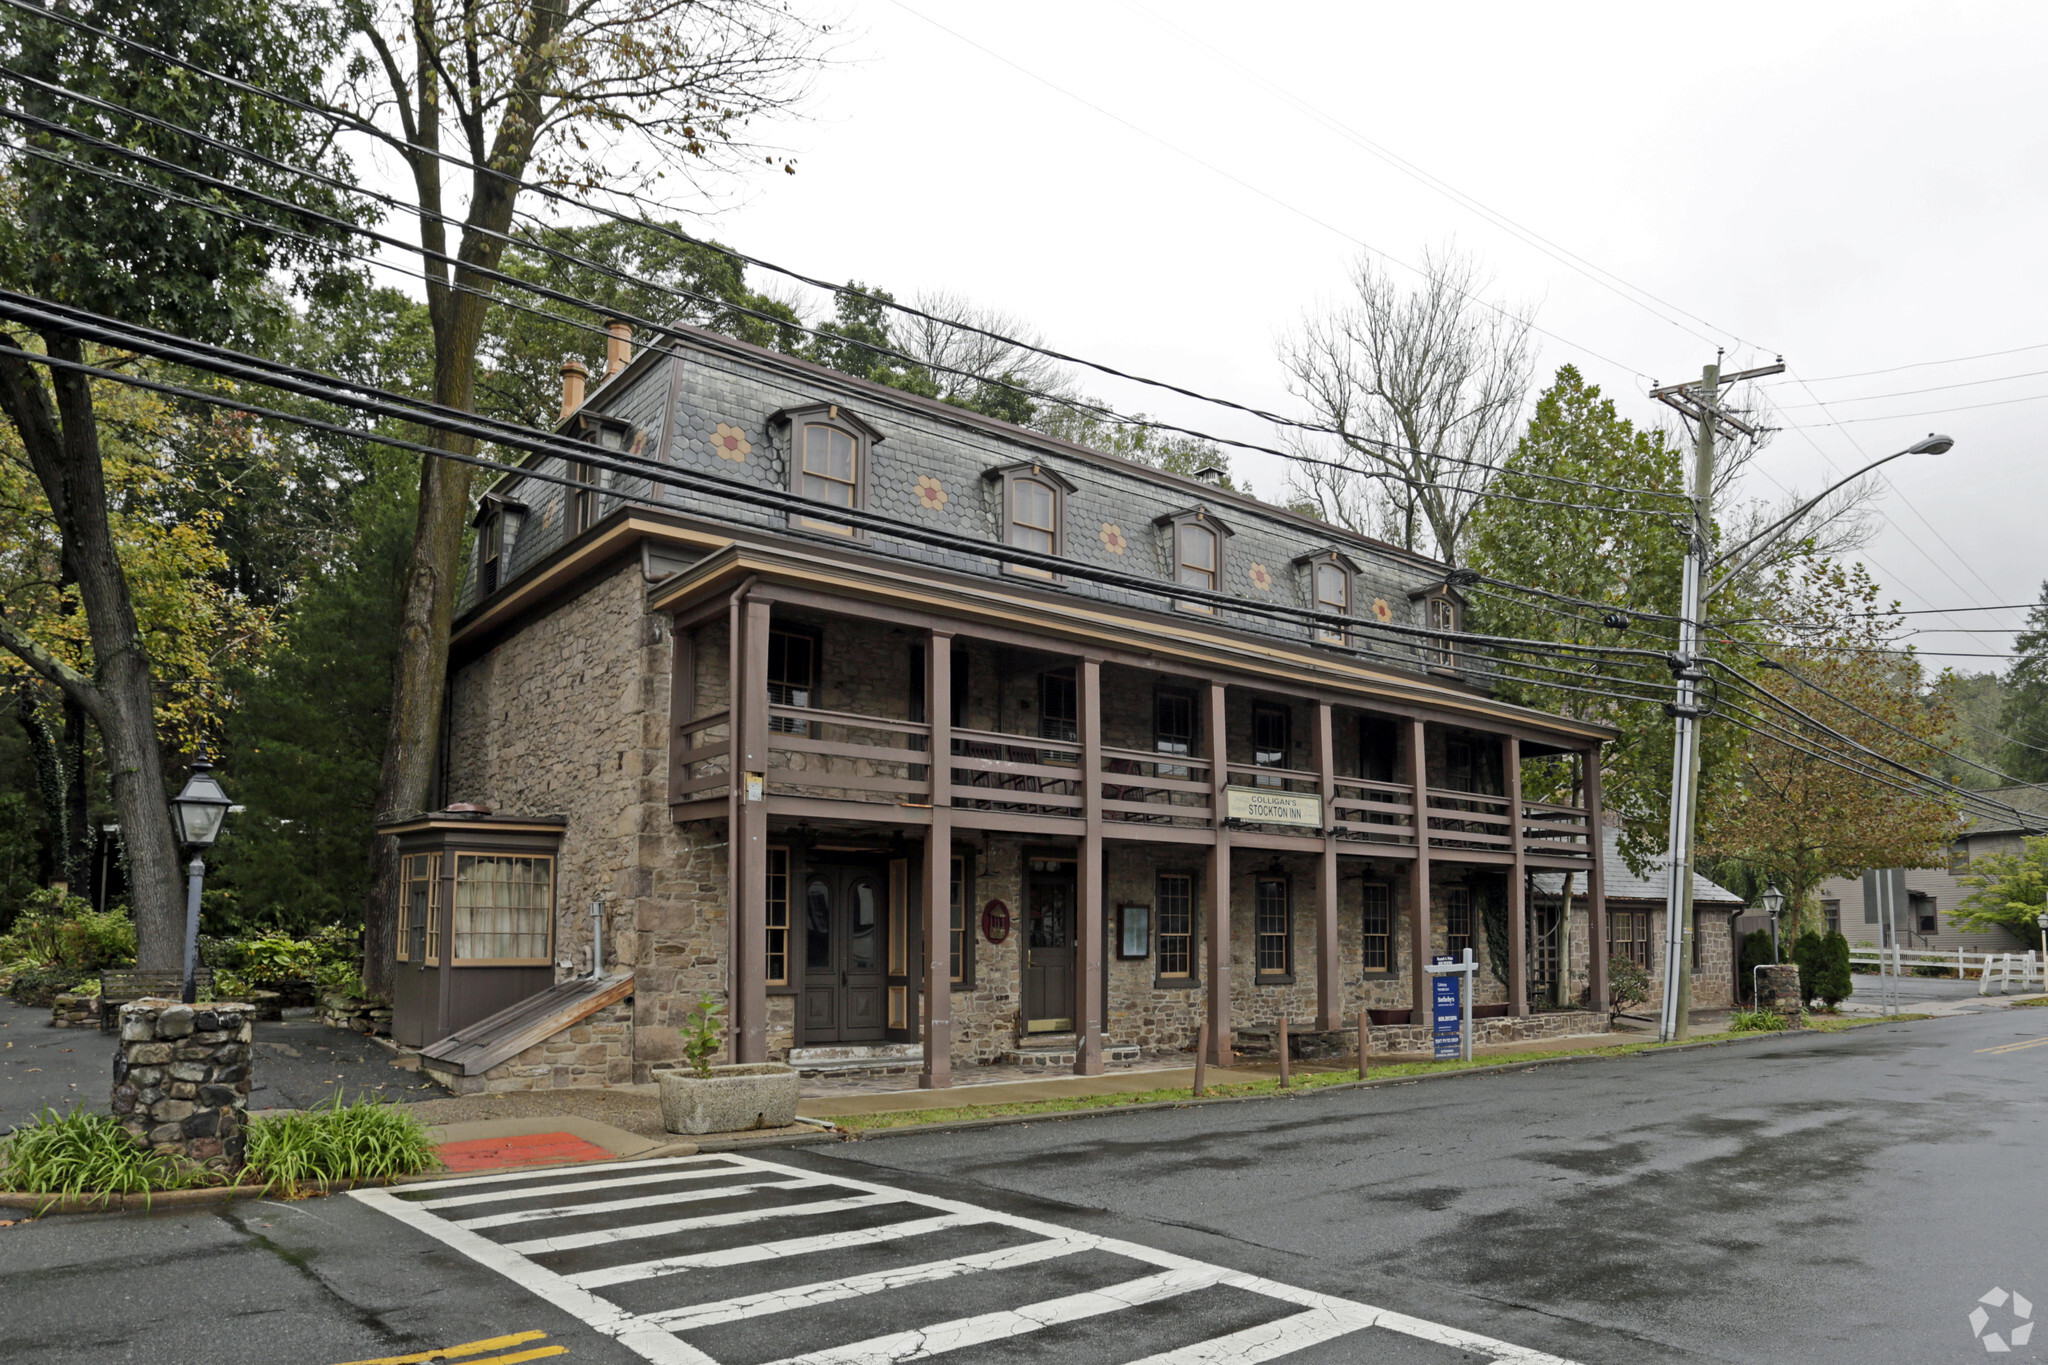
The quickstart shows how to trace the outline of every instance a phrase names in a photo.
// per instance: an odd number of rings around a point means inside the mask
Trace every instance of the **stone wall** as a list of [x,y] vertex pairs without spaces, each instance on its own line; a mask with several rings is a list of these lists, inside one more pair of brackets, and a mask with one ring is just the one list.
[[346,995],[322,995],[319,1004],[321,1021],[331,1027],[342,1028],[372,1036],[390,1036],[393,1011],[390,1005],[379,1001],[361,1001]]
[[429,1061],[426,1070],[457,1094],[502,1093],[574,1087],[598,1087],[629,1084],[634,1078],[634,1013],[631,999],[613,1004],[477,1076],[459,1076],[436,1070]]
[[251,1087],[252,1009],[243,1003],[193,1007],[171,1000],[149,999],[122,1005],[119,1050],[115,1058],[112,1112],[130,1134],[150,1147],[222,1173],[234,1172],[242,1165],[245,1145],[246,1100]]
[[100,1025],[100,997],[65,994],[58,994],[52,1002],[50,1025],[56,1028],[84,1028],[97,1029]]

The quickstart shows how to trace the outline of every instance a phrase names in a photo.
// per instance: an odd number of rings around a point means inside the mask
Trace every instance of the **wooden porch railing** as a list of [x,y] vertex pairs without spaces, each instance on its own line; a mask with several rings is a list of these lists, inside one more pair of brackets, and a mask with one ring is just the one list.
[[1579,808],[1524,801],[1522,805],[1524,850],[1527,855],[1574,860],[1590,864],[1592,853],[1587,810]]
[[1333,815],[1339,838],[1352,840],[1413,846],[1415,839],[1415,809],[1412,790],[1408,785],[1375,780],[1339,776],[1334,779]]
[[767,778],[772,791],[895,804],[929,797],[930,787],[926,760],[932,727],[924,723],[892,720],[853,713],[771,704],[768,708],[769,721]]
[[[729,792],[731,746],[730,711],[724,709],[676,727],[672,761],[677,770],[671,786],[671,800],[700,800],[725,797]],[[719,765],[705,772],[699,766],[714,763]],[[715,730],[723,732],[715,735],[708,733]]]

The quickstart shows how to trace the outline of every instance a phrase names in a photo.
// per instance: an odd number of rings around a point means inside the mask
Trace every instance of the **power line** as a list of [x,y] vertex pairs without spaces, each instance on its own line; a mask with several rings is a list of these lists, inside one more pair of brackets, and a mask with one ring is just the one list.
[[[490,167],[477,165],[440,149],[397,144],[410,154],[430,156],[434,160],[496,180],[524,191],[616,222],[650,230],[684,244],[715,252],[740,264],[759,267],[833,294],[857,298],[927,322],[993,340],[1054,360],[1079,365],[1104,374],[1236,411],[1274,424],[1376,446],[1392,453],[1407,454],[1488,470],[1495,468],[1480,462],[1404,446],[1399,443],[1355,435],[1130,372],[956,320],[943,318],[889,298],[843,284],[836,284],[705,239],[694,237],[668,225],[642,217],[636,218],[566,194],[547,185],[524,181]],[[252,95],[270,100],[329,121],[335,128],[347,128],[388,143],[392,136],[367,119],[255,85],[69,16],[40,9],[28,0],[0,0],[16,9],[122,45],[130,49]],[[1286,450],[1214,436],[1147,419],[1124,418],[1111,413],[1112,420],[1162,430],[1293,460],[1307,459]],[[1591,483],[1548,474],[1534,475],[1551,481],[1651,497],[1673,497],[1664,491]],[[1063,396],[1046,394],[975,375],[968,375],[980,382],[994,384],[1020,393],[1091,410]],[[381,199],[416,214],[424,214],[422,208],[351,186],[350,191]],[[607,190],[641,208],[662,208],[640,196]],[[859,342],[848,343],[922,364],[914,358]],[[109,106],[130,116],[163,123],[124,106]],[[433,215],[466,230],[485,231],[444,215]],[[74,98],[89,100],[94,98],[57,87],[47,87]],[[274,163],[300,174],[319,179],[320,173]],[[184,135],[205,138],[193,130],[169,124]],[[41,85],[35,78],[8,72],[17,79]],[[1619,364],[1586,348],[1580,348],[1610,364]],[[243,155],[261,156],[245,148],[234,148]],[[52,131],[69,134],[61,125],[52,125]],[[768,318],[778,325],[788,325],[784,319]],[[411,244],[398,243],[401,249],[416,250]],[[1337,465],[1354,473],[1364,473],[1349,466]],[[834,341],[849,342],[846,338],[834,336]],[[721,306],[739,308],[722,300]],[[1499,309],[1479,299],[1484,306]],[[1108,414],[1109,409],[1091,409]],[[175,174],[180,168],[167,166]]]
[[1826,376],[1787,380],[1764,386],[1768,388],[1795,383],[1823,383],[1903,372],[1907,370],[1959,363],[2024,353],[2048,348],[2048,343],[2038,343],[2025,346],[1985,353],[1927,361],[1916,362],[1880,369]]
[[1789,411],[1813,407],[1823,407],[1833,404],[1872,402],[1997,383],[2048,375],[2048,370],[2034,371],[1954,383],[1892,393],[1830,399],[1825,403],[1818,401],[1800,404],[1781,405],[1780,410]]
[[1790,423],[1790,428],[1795,430],[1824,429],[1827,425],[1839,426],[1888,421],[1896,421],[1933,415],[1939,415],[2033,402],[2048,399],[2048,393],[2002,400],[1903,413],[1888,414],[1880,416],[1832,419],[1830,423],[1803,425]]

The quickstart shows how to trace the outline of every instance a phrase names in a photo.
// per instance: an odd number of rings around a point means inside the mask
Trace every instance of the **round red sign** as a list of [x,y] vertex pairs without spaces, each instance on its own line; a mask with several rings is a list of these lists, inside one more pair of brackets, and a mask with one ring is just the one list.
[[984,908],[981,918],[982,933],[986,941],[992,944],[999,944],[1005,941],[1009,935],[1011,927],[1011,916],[1005,902],[991,899]]

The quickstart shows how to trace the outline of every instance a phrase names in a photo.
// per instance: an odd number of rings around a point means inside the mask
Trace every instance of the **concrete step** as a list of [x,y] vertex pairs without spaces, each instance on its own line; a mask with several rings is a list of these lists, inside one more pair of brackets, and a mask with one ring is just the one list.
[[[1046,1045],[1033,1042],[1011,1048],[1002,1055],[1004,1064],[1015,1066],[1070,1069],[1076,1064],[1078,1057],[1078,1044],[1070,1038],[1062,1045]],[[1139,1060],[1140,1053],[1137,1045],[1105,1043],[1103,1049],[1104,1061],[1131,1062]]]
[[877,1043],[873,1044],[841,1044],[794,1048],[789,1053],[788,1064],[804,1075],[870,1074],[875,1075],[902,1074],[920,1069],[923,1061],[923,1046],[918,1043]]

